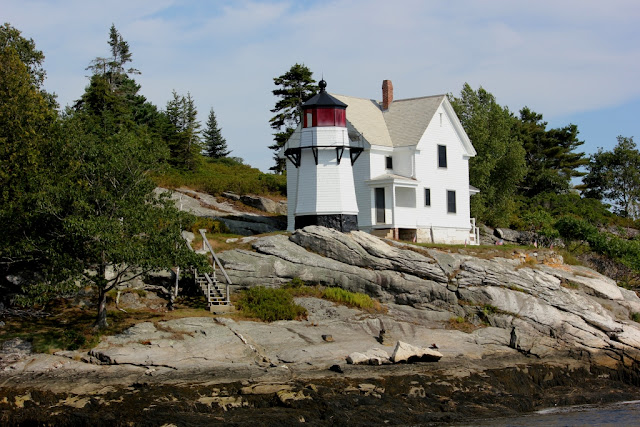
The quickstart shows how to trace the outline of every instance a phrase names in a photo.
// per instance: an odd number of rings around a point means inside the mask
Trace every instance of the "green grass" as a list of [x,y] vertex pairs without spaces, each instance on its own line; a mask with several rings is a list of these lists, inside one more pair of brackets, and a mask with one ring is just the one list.
[[632,312],[634,313],[631,313],[630,318],[632,320],[635,322],[636,322],[640,323],[640,313],[636,312]]
[[307,315],[306,309],[294,303],[293,297],[309,297],[322,298],[340,304],[361,309],[370,312],[384,312],[385,310],[381,304],[366,294],[350,292],[338,287],[332,287],[326,288],[318,285],[310,286],[299,278],[295,278],[280,288],[252,287],[233,296],[232,300],[238,309],[240,317],[265,321],[304,319]]
[[355,293],[336,287],[325,288],[322,294],[322,298],[335,302],[342,303],[348,306],[364,309],[370,309],[374,308],[374,300],[368,295],[361,293]]

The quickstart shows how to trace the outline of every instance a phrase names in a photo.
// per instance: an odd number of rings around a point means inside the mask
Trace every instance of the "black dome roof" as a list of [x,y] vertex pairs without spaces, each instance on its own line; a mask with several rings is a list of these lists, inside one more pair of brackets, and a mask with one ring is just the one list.
[[311,98],[302,105],[302,109],[308,109],[310,108],[321,107],[335,108],[346,109],[348,105],[344,103],[327,93],[325,89],[327,84],[324,80],[319,81],[320,92]]

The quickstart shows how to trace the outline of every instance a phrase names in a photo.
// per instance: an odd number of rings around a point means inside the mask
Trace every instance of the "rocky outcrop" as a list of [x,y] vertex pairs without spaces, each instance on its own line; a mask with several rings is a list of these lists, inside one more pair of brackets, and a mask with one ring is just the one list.
[[361,425],[378,424],[393,414],[391,423],[417,425],[459,421],[476,422],[481,417],[530,411],[550,406],[639,399],[640,325],[629,319],[632,313],[640,313],[640,300],[635,293],[618,287],[614,281],[587,268],[564,265],[557,253],[527,251],[486,251],[474,257],[470,248],[457,253],[384,241],[358,231],[347,235],[318,227],[308,227],[293,234],[262,237],[251,241],[253,251],[235,250],[219,254],[235,284],[241,287],[260,285],[277,286],[297,276],[305,281],[370,293],[385,303],[383,312],[370,313],[308,296],[294,301],[309,311],[307,320],[264,323],[209,316],[140,323],[114,336],[106,336],[91,350],[33,354],[29,344],[19,340],[7,341],[0,349],[0,416],[10,424],[72,424],[128,422],[141,425],[152,419],[159,424],[175,423],[176,412],[186,423],[203,424],[218,420],[240,424],[256,423],[274,425],[358,420]]
[[[190,212],[197,216],[215,219],[224,223],[231,233],[248,236],[286,230],[286,218],[262,215],[241,211],[228,202],[220,201],[215,197],[208,194],[186,189],[169,190],[158,187],[155,191],[158,195],[163,194],[171,199],[179,209]],[[281,215],[286,215],[286,208],[282,214],[282,203],[256,196],[246,199],[250,203],[266,207],[272,210],[260,209],[269,212],[274,212]],[[230,193],[226,193],[228,198],[235,200]],[[236,196],[238,200],[249,196]]]
[[253,243],[253,251],[239,250],[222,253],[220,257],[235,284],[244,287],[258,285],[277,286],[297,277],[308,282],[366,293],[387,303],[411,306],[430,318],[458,318],[479,326],[487,324],[504,331],[499,340],[503,345],[525,354],[540,357],[576,351],[606,365],[627,364],[640,361],[640,326],[631,319],[633,313],[640,312],[640,299],[635,293],[619,288],[614,281],[588,268],[561,264],[561,257],[552,253],[515,253],[484,259],[464,254],[390,244],[364,232],[341,233],[326,228],[311,226],[295,232],[290,237],[279,235],[260,238]]
[[250,195],[244,195],[240,196],[239,200],[246,205],[250,206],[265,212],[280,215],[287,215],[287,205],[286,201],[276,201],[262,196]]
[[401,341],[398,341],[390,360],[395,363],[418,361],[425,361],[434,362],[440,360],[443,355],[434,349],[417,347]]

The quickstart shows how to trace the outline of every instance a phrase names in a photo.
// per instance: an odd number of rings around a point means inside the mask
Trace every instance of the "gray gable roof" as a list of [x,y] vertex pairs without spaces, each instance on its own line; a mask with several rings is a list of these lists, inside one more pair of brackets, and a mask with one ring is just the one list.
[[394,147],[400,147],[413,146],[417,145],[440,105],[444,99],[444,95],[433,96],[393,101],[387,110],[383,112],[383,116],[390,134],[392,141]]
[[347,119],[355,129],[362,133],[366,140],[373,145],[392,147],[401,147],[417,145],[438,108],[446,96],[441,95],[400,100],[394,100],[385,112],[378,101],[341,95],[333,95],[347,105]]

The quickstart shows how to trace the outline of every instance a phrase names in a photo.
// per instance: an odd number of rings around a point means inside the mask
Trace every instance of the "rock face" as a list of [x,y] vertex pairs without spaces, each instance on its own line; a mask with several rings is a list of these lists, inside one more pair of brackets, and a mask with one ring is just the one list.
[[[248,236],[279,231],[286,229],[286,219],[280,217],[266,216],[238,211],[231,203],[220,202],[213,196],[187,189],[171,190],[156,188],[156,194],[165,194],[172,199],[178,208],[192,213],[197,216],[216,219],[224,223],[231,233]],[[225,193],[226,197],[232,200],[241,200],[246,204],[265,211],[282,215],[286,215],[286,204],[257,196],[238,196],[231,193]]]
[[[411,314],[431,319],[454,318],[480,326],[489,325],[504,331],[498,341],[524,354],[540,357],[561,353],[578,352],[606,365],[629,364],[640,361],[640,329],[638,324],[630,319],[633,313],[640,313],[640,298],[634,293],[618,287],[614,281],[587,268],[559,264],[561,257],[551,254],[547,255],[516,253],[490,259],[482,259],[463,254],[392,245],[367,233],[357,231],[347,234],[320,227],[312,226],[297,231],[290,236],[278,235],[259,238],[253,244],[254,251],[237,250],[221,253],[220,257],[234,284],[243,287],[259,285],[277,286],[297,277],[308,282],[329,286],[338,286],[351,291],[367,293],[383,302],[412,307],[419,312]],[[533,256],[546,260],[551,264],[531,262]]]
[[286,202],[279,201],[275,201],[271,199],[265,197],[252,195],[244,195],[240,196],[239,200],[246,205],[250,206],[265,212],[272,213],[280,215],[287,215],[287,206]]
[[396,363],[418,361],[437,361],[442,358],[442,354],[435,350],[427,348],[421,348],[399,341],[398,342],[391,357],[391,362]]

